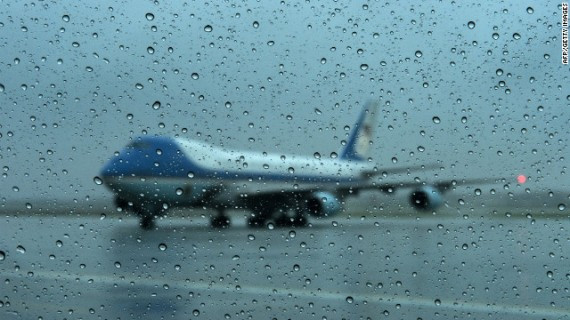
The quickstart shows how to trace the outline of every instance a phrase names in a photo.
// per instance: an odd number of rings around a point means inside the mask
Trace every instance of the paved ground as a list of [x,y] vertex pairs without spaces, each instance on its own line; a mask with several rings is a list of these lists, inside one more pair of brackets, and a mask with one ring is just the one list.
[[0,220],[0,319],[238,319],[383,319],[466,319],[546,319],[566,318],[570,312],[570,219],[565,215],[509,216],[503,213],[471,212],[467,214],[426,216],[414,214],[391,217],[386,213],[376,217],[362,217],[358,214],[313,222],[312,227],[301,229],[247,229],[239,213],[231,230],[208,229],[206,218],[169,218],[159,221],[159,229],[151,232],[139,231],[136,219],[114,215],[85,217],[4,215]]

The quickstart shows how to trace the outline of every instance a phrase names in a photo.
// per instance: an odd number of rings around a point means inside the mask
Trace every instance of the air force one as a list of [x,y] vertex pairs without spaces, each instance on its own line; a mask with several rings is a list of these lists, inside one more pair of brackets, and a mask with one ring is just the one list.
[[[106,163],[100,175],[104,183],[115,195],[115,204],[121,209],[135,212],[140,217],[140,226],[145,229],[152,229],[156,218],[164,215],[167,209],[175,207],[202,208],[218,212],[211,217],[211,226],[224,229],[230,225],[230,220],[226,213],[227,209],[245,209],[251,211],[247,224],[253,227],[264,227],[271,221],[277,226],[300,227],[308,225],[308,216],[319,218],[333,216],[342,211],[345,197],[357,195],[361,190],[375,190],[389,194],[400,188],[411,188],[410,203],[417,210],[434,210],[444,203],[442,195],[458,182],[453,180],[436,182],[432,184],[420,182],[392,183],[388,184],[375,182],[374,177],[380,174],[403,173],[440,167],[427,165],[423,166],[386,169],[377,166],[369,161],[367,154],[371,144],[378,111],[378,102],[368,102],[364,106],[344,145],[336,157],[324,158],[312,156],[270,154],[227,149],[192,140],[159,136],[143,136],[135,139]],[[459,181],[463,184],[487,181],[474,179]]]

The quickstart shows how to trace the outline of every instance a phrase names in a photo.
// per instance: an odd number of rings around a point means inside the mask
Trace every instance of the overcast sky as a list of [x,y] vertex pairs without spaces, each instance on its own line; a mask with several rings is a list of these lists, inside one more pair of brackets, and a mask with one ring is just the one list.
[[[561,11],[558,2],[546,2],[538,6],[519,1],[465,5],[464,1],[402,4],[370,1],[318,2],[313,1],[229,2],[111,1],[74,1],[69,3],[45,1],[16,1],[3,4],[0,13],[0,105],[0,159],[3,170],[0,196],[5,203],[26,199],[109,199],[109,192],[92,181],[105,161],[134,137],[144,134],[177,135],[231,148],[279,153],[328,154],[338,149],[366,99],[379,99],[382,109],[375,135],[372,158],[383,167],[440,162],[447,170],[436,172],[440,178],[483,177],[510,177],[519,172],[530,175],[533,189],[569,188],[567,175],[570,114],[569,67],[561,64]],[[423,176],[434,181],[434,172]]]

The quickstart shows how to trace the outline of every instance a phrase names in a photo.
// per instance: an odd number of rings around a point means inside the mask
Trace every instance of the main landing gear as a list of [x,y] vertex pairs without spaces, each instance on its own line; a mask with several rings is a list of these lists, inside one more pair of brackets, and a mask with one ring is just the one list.
[[250,217],[248,219],[248,226],[255,228],[259,228],[266,227],[270,220],[274,221],[276,227],[304,227],[308,225],[308,220],[307,218],[308,210],[305,210],[304,206],[300,206],[296,208],[287,207],[278,209],[276,208],[264,208],[259,210]]
[[229,217],[225,214],[223,210],[219,210],[217,215],[212,217],[211,220],[211,225],[213,228],[220,229],[225,229],[229,227],[230,225],[230,221]]

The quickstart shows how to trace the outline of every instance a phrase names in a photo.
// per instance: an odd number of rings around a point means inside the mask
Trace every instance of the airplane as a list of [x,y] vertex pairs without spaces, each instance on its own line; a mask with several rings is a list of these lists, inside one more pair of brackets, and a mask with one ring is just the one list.
[[251,211],[247,221],[250,227],[265,227],[272,221],[277,227],[307,227],[309,216],[318,218],[331,217],[343,210],[344,199],[365,190],[375,190],[389,194],[400,188],[413,189],[408,199],[414,208],[425,211],[434,210],[443,204],[443,194],[459,183],[485,183],[488,179],[456,180],[440,181],[432,184],[412,182],[379,183],[373,179],[380,175],[435,169],[439,165],[425,165],[413,167],[380,168],[369,160],[368,154],[372,141],[379,105],[377,101],[370,101],[364,104],[361,112],[346,141],[335,157],[326,158],[314,156],[272,154],[228,149],[202,142],[179,137],[151,136],[137,137],[107,162],[100,173],[100,180],[114,193],[116,206],[122,210],[135,212],[140,217],[140,227],[144,229],[155,229],[155,218],[165,215],[168,209],[179,207],[211,209],[217,213],[211,216],[211,226],[215,228],[227,228],[230,224],[230,219],[226,213],[227,209],[245,209]]

